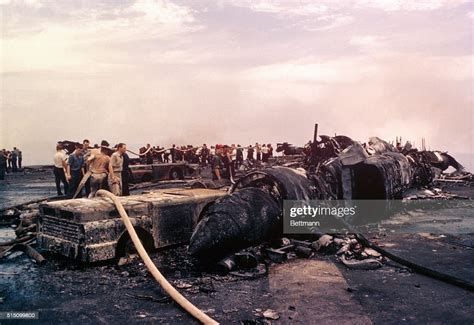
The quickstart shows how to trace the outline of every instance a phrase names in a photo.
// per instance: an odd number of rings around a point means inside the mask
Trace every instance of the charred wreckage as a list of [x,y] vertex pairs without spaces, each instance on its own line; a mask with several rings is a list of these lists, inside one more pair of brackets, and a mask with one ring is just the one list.
[[296,160],[284,163],[280,166],[252,171],[239,179],[229,190],[229,194],[217,200],[203,212],[203,216],[197,225],[190,240],[189,253],[197,257],[222,256],[263,242],[282,235],[282,208],[284,200],[388,200],[401,199],[405,191],[411,188],[425,186],[431,183],[435,176],[435,169],[446,170],[450,165],[462,173],[464,169],[454,158],[445,153],[421,151],[411,148],[409,143],[401,150],[376,137],[371,138],[367,144],[362,144],[345,136],[320,136],[321,141],[316,140],[316,128],[314,141],[309,148],[296,148],[286,144],[279,144],[277,148],[288,153],[296,153]]
[[[271,159],[267,165],[250,171],[239,178],[227,190],[220,188],[182,188],[148,191],[141,194],[119,198],[146,249],[155,249],[189,242],[188,253],[201,261],[213,261],[227,272],[235,269],[236,259],[245,260],[247,265],[255,266],[259,263],[244,250],[266,243],[279,242],[277,249],[265,247],[266,257],[279,262],[284,260],[287,249],[293,249],[297,255],[307,257],[316,251],[332,245],[338,246],[338,255],[358,248],[367,260],[365,266],[378,268],[380,254],[372,250],[364,250],[355,244],[362,238],[352,235],[341,239],[334,236],[319,234],[311,241],[290,240],[282,238],[283,201],[342,200],[399,200],[408,189],[427,186],[443,171],[450,167],[456,168],[456,175],[472,181],[472,177],[452,156],[442,152],[413,149],[408,142],[404,147],[393,145],[376,137],[363,144],[345,136],[317,136],[317,124],[313,141],[304,148],[295,147],[287,143],[278,144],[277,151],[283,152],[284,156]],[[16,248],[25,249],[27,254],[40,261],[44,260],[37,252],[24,248],[35,239],[31,234],[36,228],[37,234],[37,246],[40,250],[52,252],[86,262],[93,262],[121,257],[127,253],[127,245],[131,244],[130,237],[115,207],[108,198],[63,200],[43,203],[37,209],[30,212],[18,229],[18,234],[28,235],[0,249],[0,259]],[[342,262],[347,265],[357,263],[341,258]],[[37,222],[31,221],[37,216]]]
[[[194,189],[184,189],[152,192],[121,199],[148,248],[157,248],[189,242],[189,254],[199,258],[219,258],[282,235],[282,208],[284,200],[385,200],[400,199],[407,189],[427,185],[434,179],[434,168],[445,169],[452,165],[460,172],[464,169],[454,158],[444,153],[415,150],[408,144],[400,149],[376,137],[370,139],[367,144],[362,144],[346,136],[320,136],[318,141],[316,127],[313,142],[305,148],[299,148],[286,144],[278,144],[277,151],[283,151],[285,155],[273,162],[273,166],[252,170],[238,179],[227,192],[221,189],[208,189],[199,192]],[[38,245],[41,249],[89,262],[120,257],[124,250],[123,244],[129,237],[112,203],[100,198],[50,202],[40,206]]]

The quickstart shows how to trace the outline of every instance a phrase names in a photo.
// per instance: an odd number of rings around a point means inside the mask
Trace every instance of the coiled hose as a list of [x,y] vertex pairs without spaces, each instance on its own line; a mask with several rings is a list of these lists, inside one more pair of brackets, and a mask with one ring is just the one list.
[[190,302],[173,287],[161,273],[155,265],[144,248],[123,206],[116,196],[110,192],[105,190],[99,190],[96,194],[100,196],[104,196],[110,198],[115,205],[133,242],[140,256],[153,276],[165,291],[170,295],[173,300],[194,317],[204,324],[210,324],[214,325],[219,323],[211,318]]

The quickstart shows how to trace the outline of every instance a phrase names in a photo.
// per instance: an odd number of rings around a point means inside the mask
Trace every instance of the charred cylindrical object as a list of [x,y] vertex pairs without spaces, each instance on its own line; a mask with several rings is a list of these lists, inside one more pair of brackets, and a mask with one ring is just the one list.
[[190,240],[188,252],[193,255],[203,259],[217,259],[244,248],[262,243],[277,235],[281,235],[282,229],[282,210],[283,200],[309,200],[315,198],[315,191],[304,171],[283,167],[277,167],[258,171],[253,171],[244,176],[233,185],[228,196],[219,199],[206,211],[203,218],[196,227]]
[[231,255],[224,258],[217,263],[216,268],[217,272],[222,275],[226,275],[230,272],[236,270],[237,268],[236,258],[235,255]]
[[281,213],[280,206],[275,199],[264,190],[259,188],[245,188],[239,191],[221,198],[208,208],[203,218],[198,224],[191,237],[188,252],[192,255],[206,259],[217,259],[228,254],[250,246],[258,244],[270,238],[273,234],[281,229]]
[[351,178],[346,178],[344,184],[346,188],[346,193],[351,193],[344,198],[353,199],[396,199],[401,198],[403,192],[411,186],[413,175],[413,169],[408,159],[403,154],[392,152],[387,152],[383,154],[371,156],[361,163],[349,166],[351,173],[347,174]]

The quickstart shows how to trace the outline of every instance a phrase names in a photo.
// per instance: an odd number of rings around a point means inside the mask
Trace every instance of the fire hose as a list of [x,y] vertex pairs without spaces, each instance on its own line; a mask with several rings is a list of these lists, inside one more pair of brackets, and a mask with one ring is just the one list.
[[[174,148],[160,149],[162,150],[156,150],[151,147],[144,152],[142,153],[137,153],[127,149],[127,152],[129,152],[135,155],[139,156],[143,156],[147,154],[150,150],[156,153],[162,153],[172,149]],[[191,147],[193,148],[183,149],[175,148],[175,150],[183,152],[188,151],[189,151],[201,148],[202,147]]]
[[194,317],[204,324],[210,324],[214,325],[219,323],[211,318],[190,302],[173,287],[161,273],[155,265],[144,248],[123,206],[116,196],[110,192],[105,190],[99,190],[96,195],[107,197],[111,199],[115,205],[133,242],[138,252],[138,253],[153,276],[165,291],[170,295],[173,300]]
[[127,152],[129,152],[135,155],[139,156],[143,156],[147,154],[150,150],[152,150],[156,152],[156,150],[154,150],[151,146],[149,149],[142,153],[136,153],[130,150],[127,150]]

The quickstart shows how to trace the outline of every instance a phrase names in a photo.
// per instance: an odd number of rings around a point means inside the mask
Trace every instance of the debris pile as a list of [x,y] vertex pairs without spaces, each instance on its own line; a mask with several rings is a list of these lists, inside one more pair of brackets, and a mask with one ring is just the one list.
[[[399,148],[377,137],[371,137],[367,143],[359,143],[346,136],[321,136],[318,142],[315,134],[314,141],[301,149],[287,143],[278,144],[276,152],[284,152],[290,161],[282,163],[285,159],[275,160],[281,165],[263,169],[250,171],[231,186],[228,195],[216,201],[212,207],[205,211],[204,216],[195,229],[190,241],[189,254],[201,258],[221,258],[227,254],[234,253],[243,248],[257,245],[281,234],[283,200],[399,200],[404,198],[408,200],[423,199],[448,199],[461,197],[447,194],[436,188],[429,188],[434,178],[434,169],[445,170],[450,167],[456,168],[459,179],[466,180],[472,178],[454,158],[446,153],[435,151],[419,151],[408,145]],[[298,254],[304,255],[304,249],[298,248]],[[406,193],[412,189],[411,195]],[[278,251],[270,253],[277,255]],[[289,168],[282,165],[294,167]]]
[[464,199],[469,199],[465,196],[458,195],[456,194],[450,193],[439,188],[433,187],[424,187],[419,189],[412,189],[404,193],[403,201],[407,201],[418,200],[443,200]]
[[269,265],[273,263],[278,264],[298,258],[311,258],[320,255],[334,255],[342,264],[351,269],[357,269],[366,270],[379,268],[383,265],[384,259],[382,255],[376,251],[360,244],[355,235],[334,234],[334,235],[325,234],[319,236],[315,235],[304,239],[287,238],[285,237],[277,238],[256,247],[252,247],[227,256],[214,265],[214,271],[222,275],[230,275],[249,279],[258,277],[267,274]]
[[23,208],[26,210],[21,210],[15,207],[3,211],[0,220],[3,226],[8,225],[15,229],[16,238],[9,241],[0,243],[0,260],[17,251],[21,251],[31,258],[39,264],[45,263],[45,258],[32,247],[36,241],[37,226],[36,222],[39,215],[38,204],[31,204]]
[[460,172],[456,171],[457,172],[449,173],[440,173],[435,180],[435,182],[441,182],[439,183],[448,182],[459,183],[463,183],[466,185],[474,185],[474,174],[470,173],[471,172],[464,171]]

